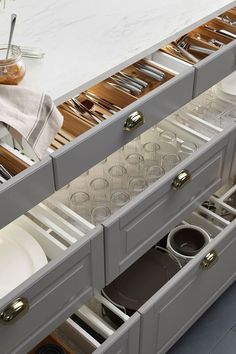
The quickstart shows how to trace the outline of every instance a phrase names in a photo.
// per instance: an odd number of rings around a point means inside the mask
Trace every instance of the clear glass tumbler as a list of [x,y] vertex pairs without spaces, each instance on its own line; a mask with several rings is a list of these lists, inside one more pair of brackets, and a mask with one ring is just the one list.
[[129,177],[134,177],[143,176],[144,174],[144,159],[142,155],[138,153],[131,153],[126,157],[125,161],[127,172]]
[[108,180],[105,178],[100,177],[93,179],[90,183],[90,191],[91,199],[95,201],[108,201],[110,196],[110,186]]
[[145,179],[146,178],[140,177],[136,177],[138,178],[133,178],[130,180],[129,187],[129,192],[132,197],[134,197],[139,194],[147,188],[147,183]]
[[104,205],[100,205],[92,209],[91,214],[91,220],[92,224],[96,225],[101,224],[105,219],[111,215],[111,209]]
[[91,203],[89,194],[85,192],[81,191],[80,191],[72,194],[70,198],[70,208],[82,217],[89,221],[91,220]]
[[162,166],[166,172],[170,170],[176,166],[181,162],[181,157],[177,154],[167,154],[163,156],[162,161]]
[[111,209],[112,213],[124,206],[124,205],[130,201],[130,196],[127,192],[123,191],[117,191],[111,194]]
[[172,154],[177,152],[177,137],[175,133],[170,131],[163,131],[159,134],[158,143],[160,144],[161,152],[163,153]]
[[111,191],[127,189],[128,177],[127,173],[127,169],[124,166],[120,165],[114,165],[109,168],[108,172],[110,183],[110,189]]
[[154,142],[146,142],[142,147],[142,154],[144,158],[144,165],[145,169],[146,169],[153,165],[159,164],[161,163],[160,146],[160,145]]
[[182,160],[186,158],[196,151],[197,149],[197,145],[194,143],[187,141],[185,141],[180,144],[179,151],[178,153]]
[[154,166],[150,166],[146,171],[146,180],[148,185],[150,185],[157,181],[158,179],[162,177],[165,173],[164,169],[161,166],[157,165],[152,165]]

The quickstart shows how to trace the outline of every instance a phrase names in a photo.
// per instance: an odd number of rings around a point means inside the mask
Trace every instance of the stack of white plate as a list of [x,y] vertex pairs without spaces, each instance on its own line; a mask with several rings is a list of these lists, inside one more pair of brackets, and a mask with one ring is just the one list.
[[42,248],[39,244],[29,233],[19,226],[14,224],[10,224],[0,231],[0,298],[4,296],[28,278],[47,263],[47,258]]

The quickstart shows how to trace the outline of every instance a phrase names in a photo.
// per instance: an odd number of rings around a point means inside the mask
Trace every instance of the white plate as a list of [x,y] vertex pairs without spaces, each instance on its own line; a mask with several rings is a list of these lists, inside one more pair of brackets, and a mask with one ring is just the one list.
[[29,233],[19,226],[14,224],[10,224],[0,231],[0,298],[4,296],[28,278],[35,272],[47,264],[47,259],[43,250],[39,244]]

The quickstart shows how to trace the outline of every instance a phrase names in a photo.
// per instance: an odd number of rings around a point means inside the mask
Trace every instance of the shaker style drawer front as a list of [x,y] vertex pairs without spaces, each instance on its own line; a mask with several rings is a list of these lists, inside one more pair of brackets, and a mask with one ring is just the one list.
[[197,96],[221,80],[236,70],[236,40],[235,40],[225,46],[215,53],[204,59],[198,63],[194,65],[195,69],[196,69],[195,73],[194,86],[193,97]]
[[[141,341],[140,354],[164,354],[180,337],[203,313],[217,298],[236,278],[236,258],[235,260],[236,244],[235,235],[236,225],[234,221],[226,229],[220,232],[216,239],[214,239],[188,264],[157,293],[147,302],[141,307],[139,311],[141,315]],[[218,254],[218,260],[212,265],[206,261],[206,255],[213,250]],[[201,266],[204,259],[205,267]]]
[[[127,106],[110,118],[76,138],[71,142],[51,154],[53,161],[56,189],[59,189],[81,174],[89,168],[136,137],[137,136],[192,99],[192,94],[194,75],[194,69],[184,65],[183,71],[163,84]],[[124,126],[132,113],[138,110],[144,118],[143,124],[136,129],[129,131],[124,130]]]
[[[82,240],[75,242],[71,247],[67,249],[57,240],[52,241],[51,235],[47,232],[40,234],[37,227],[33,230],[31,221],[25,222],[26,216],[19,218],[19,226],[24,225],[25,229],[31,232],[35,239],[40,243],[43,248],[48,250],[47,256],[52,259],[49,263],[12,291],[5,296],[0,302],[1,315],[0,326],[0,332],[1,352],[8,354],[19,353],[26,353],[39,341],[43,339],[47,334],[68,318],[73,312],[76,309],[93,296],[95,289],[101,289],[104,285],[104,276],[103,241],[102,228],[99,226],[90,232],[89,239],[86,237]],[[21,317],[21,301],[25,306],[27,311]],[[12,310],[14,306],[19,306],[18,313],[16,309]],[[9,311],[13,313],[12,320]],[[16,305],[13,302],[17,300]]]
[[46,198],[54,192],[54,182],[52,162],[51,158],[47,157],[42,161],[36,163],[12,178],[0,185],[0,206],[1,210],[0,223],[0,228],[2,228],[13,220],[21,215]]
[[[224,131],[202,147],[187,160],[183,161],[133,200],[102,223],[105,227],[105,257],[106,285],[114,279],[140,257],[167,233],[170,228],[177,224],[182,218],[194,208],[196,201],[202,201],[225,182],[229,177],[231,165],[235,151],[234,150],[234,143],[236,134],[236,130],[232,128]],[[191,180],[179,190],[174,190],[172,182],[179,174],[183,170],[187,170],[191,176]]]

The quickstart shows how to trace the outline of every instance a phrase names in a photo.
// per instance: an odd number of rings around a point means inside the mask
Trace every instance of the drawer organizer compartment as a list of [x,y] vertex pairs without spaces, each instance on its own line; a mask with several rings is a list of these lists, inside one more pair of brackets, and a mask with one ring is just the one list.
[[[235,155],[235,139],[236,129],[230,123],[224,129],[199,119],[192,114],[190,118],[182,113],[182,108],[180,111],[167,118],[83,174],[57,193],[61,193],[60,199],[62,203],[76,212],[94,225],[100,224],[104,225],[105,245],[105,268],[106,284],[108,284],[126,269],[163,237],[167,230],[178,222],[195,207],[195,203],[203,200],[228,180],[233,179],[236,171],[233,162]],[[167,140],[176,134],[177,138],[174,143]],[[189,107],[185,107],[183,112],[192,110],[192,102]],[[187,145],[187,151],[181,151],[181,147]],[[176,160],[168,161],[170,155]]]
[[1,257],[1,275],[2,285],[6,289],[1,288],[0,311],[0,331],[1,351],[7,354],[20,353],[26,353],[26,348],[37,340],[38,336],[44,336],[62,322],[75,310],[94,295],[95,289],[101,289],[104,285],[104,255],[102,226],[95,227],[59,203],[54,205],[54,210],[50,209],[46,204],[40,204],[1,230],[1,242],[5,242],[1,248],[4,253]]
[[[22,147],[14,141],[6,128],[2,124],[0,127],[0,203],[1,212],[0,223],[0,229],[16,218],[33,207],[54,192],[54,179],[53,174],[52,161],[50,157],[46,157],[40,162],[23,140]],[[30,187],[30,194],[29,191],[29,185]]]
[[[235,8],[222,14],[216,18],[197,28],[161,49],[163,51],[169,55],[191,64],[196,68],[195,75],[193,97],[195,97],[231,73],[236,69],[236,62],[235,58],[236,54],[236,28],[235,23],[236,17],[235,12]],[[155,54],[153,58],[155,61]]]
[[[225,186],[216,192],[208,201],[199,206],[180,223],[180,227],[186,227],[189,232],[187,236],[191,236],[190,232],[197,228],[203,232],[208,233],[209,237],[208,243],[188,262],[181,267],[171,276],[170,263],[165,263],[165,267],[158,269],[160,280],[163,269],[169,280],[163,282],[158,291],[152,296],[135,312],[124,307],[124,303],[131,305],[131,298],[119,294],[133,295],[138,303],[143,299],[142,283],[139,289],[140,293],[136,296],[124,282],[131,277],[137,278],[141,276],[141,269],[134,264],[132,272],[128,269],[122,280],[116,279],[113,288],[105,288],[101,294],[96,294],[94,298],[77,310],[67,321],[57,328],[53,335],[65,342],[59,344],[70,353],[125,353],[133,353],[148,354],[165,353],[178,339],[236,278],[235,266],[236,262],[234,255],[236,250],[235,233],[236,222],[231,220],[236,217],[236,187]],[[166,237],[161,240],[162,247],[166,247]],[[194,247],[190,237],[189,248]],[[155,248],[152,248],[151,252],[155,252]],[[176,262],[176,257],[171,261]],[[141,259],[135,263],[141,263]],[[229,211],[230,215],[224,211]],[[34,354],[34,350],[29,353]]]
[[194,69],[184,63],[178,63],[174,60],[168,62],[168,67],[164,62],[160,65],[155,61],[143,59],[86,91],[62,104],[58,107],[65,119],[63,127],[52,144],[51,151],[55,176],[56,189],[59,189],[95,164],[133,139],[141,133],[192,99],[192,91],[194,75]]

